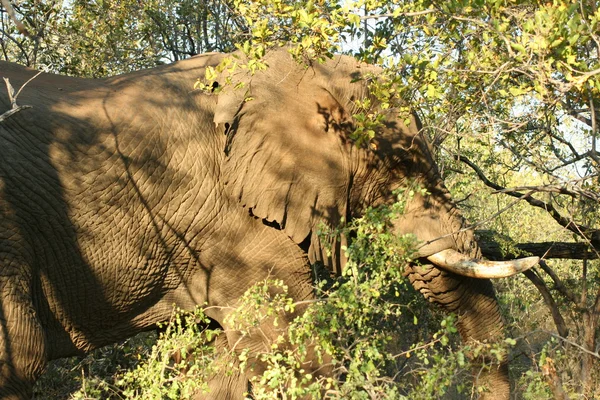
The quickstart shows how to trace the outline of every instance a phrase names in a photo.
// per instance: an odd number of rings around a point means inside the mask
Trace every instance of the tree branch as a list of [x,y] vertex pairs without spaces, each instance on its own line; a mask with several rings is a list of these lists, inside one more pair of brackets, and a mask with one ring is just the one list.
[[547,264],[544,260],[540,260],[539,265],[542,270],[548,274],[554,283],[554,288],[562,294],[566,298],[575,305],[575,308],[580,311],[585,311],[578,308],[579,303],[577,298],[574,293],[565,286],[562,281],[554,271]]
[[7,111],[0,115],[0,122],[3,122],[13,115],[25,109],[32,108],[32,106],[26,105],[24,106],[18,106]]
[[401,16],[408,17],[412,17],[424,15],[436,12],[438,10],[432,9],[425,10],[413,12],[402,12],[397,14],[391,13],[372,15],[367,15],[360,17],[360,20],[376,19],[385,18],[396,18]]
[[514,339],[519,340],[529,336],[537,334],[542,333],[546,334],[566,343],[576,348],[583,353],[585,353],[597,358],[600,360],[600,355],[598,352],[594,352],[589,350],[577,343],[573,341],[561,336],[556,333],[548,331],[540,329],[529,332],[526,333],[522,336],[514,338]]
[[591,260],[600,258],[597,252],[586,243],[562,242],[518,243],[513,246],[515,251],[507,250],[503,250],[500,244],[492,240],[480,240],[479,243],[483,255],[490,260],[502,260],[515,258],[525,255],[532,255],[547,259],[568,259],[579,260],[586,259]]
[[560,165],[552,168],[550,171],[552,173],[557,170],[573,164],[579,161],[588,157],[590,157],[590,153],[589,151],[582,154],[578,154],[569,160],[560,160],[564,163]]
[[24,83],[19,89],[16,93],[8,78],[3,78],[5,82],[10,103],[11,103],[11,109],[7,111],[0,115],[0,122],[3,122],[13,115],[25,109],[32,108],[32,106],[26,105],[21,106],[17,105],[17,99],[24,87],[40,75],[43,72],[41,71],[35,75]]
[[575,234],[588,240],[596,247],[600,247],[600,231],[575,223],[574,221],[565,217],[551,204],[535,198],[528,194],[527,195],[516,191],[509,190],[489,180],[485,175],[481,169],[466,157],[462,155],[455,155],[455,159],[460,161],[466,164],[472,168],[485,185],[510,196],[523,199],[533,206],[543,209],[549,213],[557,223]]
[[578,158],[580,155],[570,141],[569,141],[557,134],[553,133],[551,129],[544,129],[544,132],[553,139],[568,147],[573,155]]
[[590,127],[592,126],[592,119],[590,118],[585,117],[582,113],[583,112],[590,111],[588,110],[578,110],[574,109],[567,104],[566,102],[562,101],[560,103],[563,107],[567,113],[568,115]]
[[560,194],[567,195],[574,198],[581,197],[587,198],[596,202],[600,202],[600,195],[591,191],[578,188],[579,187],[570,187],[554,185],[542,185],[538,186],[522,186],[510,188],[506,188],[501,190],[498,190],[494,193],[505,193],[522,191],[545,192],[556,193]]
[[524,272],[524,274],[536,287],[542,296],[543,299],[547,306],[550,310],[556,327],[559,335],[566,338],[570,332],[569,331],[563,318],[558,309],[558,307],[551,294],[544,282],[539,276],[535,270],[531,269]]

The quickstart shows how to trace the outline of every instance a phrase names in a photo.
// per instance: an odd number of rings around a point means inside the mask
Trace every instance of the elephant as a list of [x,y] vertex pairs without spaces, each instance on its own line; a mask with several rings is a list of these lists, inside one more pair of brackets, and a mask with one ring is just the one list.
[[[244,69],[230,75],[231,85],[223,84],[211,93],[193,89],[194,81],[229,55],[212,53],[142,71],[101,79],[85,79],[42,73],[12,63],[0,62],[0,75],[21,91],[16,99],[0,95],[0,113],[13,109],[0,120],[0,393],[1,399],[27,399],[49,360],[80,354],[155,327],[156,322],[168,319],[174,303],[183,310],[206,304],[206,314],[223,326],[229,346],[255,351],[265,345],[264,338],[245,336],[227,326],[227,316],[249,286],[267,277],[282,280],[289,288],[289,296],[298,301],[314,298],[310,264],[319,262],[337,273],[346,265],[341,243],[334,243],[331,254],[327,253],[316,232],[320,223],[333,227],[363,214],[367,208],[394,201],[394,191],[414,180],[430,194],[413,196],[404,213],[393,224],[394,233],[413,233],[420,242],[415,261],[404,270],[411,283],[430,301],[457,315],[462,340],[495,341],[503,337],[502,320],[491,279],[519,272],[536,264],[536,258],[494,263],[483,261],[473,234],[444,185],[416,112],[402,118],[397,110],[382,109],[369,91],[367,82],[380,71],[349,56],[336,56],[324,63],[298,64],[284,47],[269,52],[264,59],[270,68],[251,74]],[[357,146],[351,138],[358,100],[372,98],[373,109],[385,117],[370,146]],[[489,398],[509,398],[508,362],[502,362],[477,378],[489,387]],[[281,330],[304,310],[300,307],[279,319]]]

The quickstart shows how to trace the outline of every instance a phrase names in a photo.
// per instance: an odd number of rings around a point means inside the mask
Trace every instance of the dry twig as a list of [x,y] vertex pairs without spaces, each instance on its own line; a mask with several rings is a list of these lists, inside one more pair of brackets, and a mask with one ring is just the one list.
[[11,116],[25,109],[31,108],[33,107],[29,105],[25,105],[19,106],[17,103],[17,99],[19,95],[26,85],[39,76],[43,72],[41,71],[35,75],[23,84],[16,93],[8,78],[3,78],[5,82],[8,94],[9,100],[11,104],[11,109],[7,111],[0,115],[0,122],[3,122]]

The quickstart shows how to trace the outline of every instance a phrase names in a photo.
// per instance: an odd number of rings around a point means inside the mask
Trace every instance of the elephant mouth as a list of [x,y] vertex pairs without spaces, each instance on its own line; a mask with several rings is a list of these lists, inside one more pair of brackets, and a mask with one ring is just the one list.
[[458,275],[474,278],[485,279],[496,279],[509,277],[528,270],[539,263],[539,257],[529,257],[507,261],[491,261],[475,259],[470,258],[453,249],[446,249],[426,257],[426,259],[440,268]]

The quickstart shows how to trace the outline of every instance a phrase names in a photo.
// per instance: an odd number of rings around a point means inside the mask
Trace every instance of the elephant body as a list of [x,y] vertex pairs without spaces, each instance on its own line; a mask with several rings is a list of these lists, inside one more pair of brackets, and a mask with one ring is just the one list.
[[[225,88],[219,95],[192,90],[196,79],[203,76],[206,66],[216,66],[226,55],[210,54],[153,69],[96,81],[41,73],[26,85],[17,98],[18,105],[32,106],[0,121],[0,398],[29,399],[32,384],[43,371],[48,360],[77,354],[129,337],[169,318],[174,304],[186,310],[206,303],[208,315],[224,327],[231,346],[242,337],[227,327],[225,316],[251,284],[268,277],[283,279],[295,301],[312,298],[310,262],[319,261],[337,271],[344,265],[339,243],[335,243],[332,256],[326,256],[314,230],[321,221],[333,226],[360,214],[368,207],[392,200],[392,191],[414,178],[431,192],[430,196],[415,199],[404,217],[394,225],[399,233],[411,232],[427,244],[418,250],[421,258],[449,247],[474,256],[479,252],[470,232],[459,232],[465,224],[444,187],[415,117],[408,125],[391,113],[372,148],[357,148],[349,138],[355,101],[369,95],[364,80],[357,79],[374,69],[346,57],[337,57],[324,65],[300,66],[282,49],[266,57],[271,68],[254,76],[234,75],[233,80],[247,83],[242,89]],[[502,336],[502,326],[491,282],[453,275],[432,265],[412,266],[407,272],[412,283],[430,299],[458,313],[463,339],[494,340]],[[11,63],[0,62],[0,74],[18,89],[37,72]],[[505,365],[485,376],[498,398],[508,397],[508,378]],[[259,350],[266,339],[243,337],[238,347]],[[12,108],[7,96],[0,96],[0,113]]]

